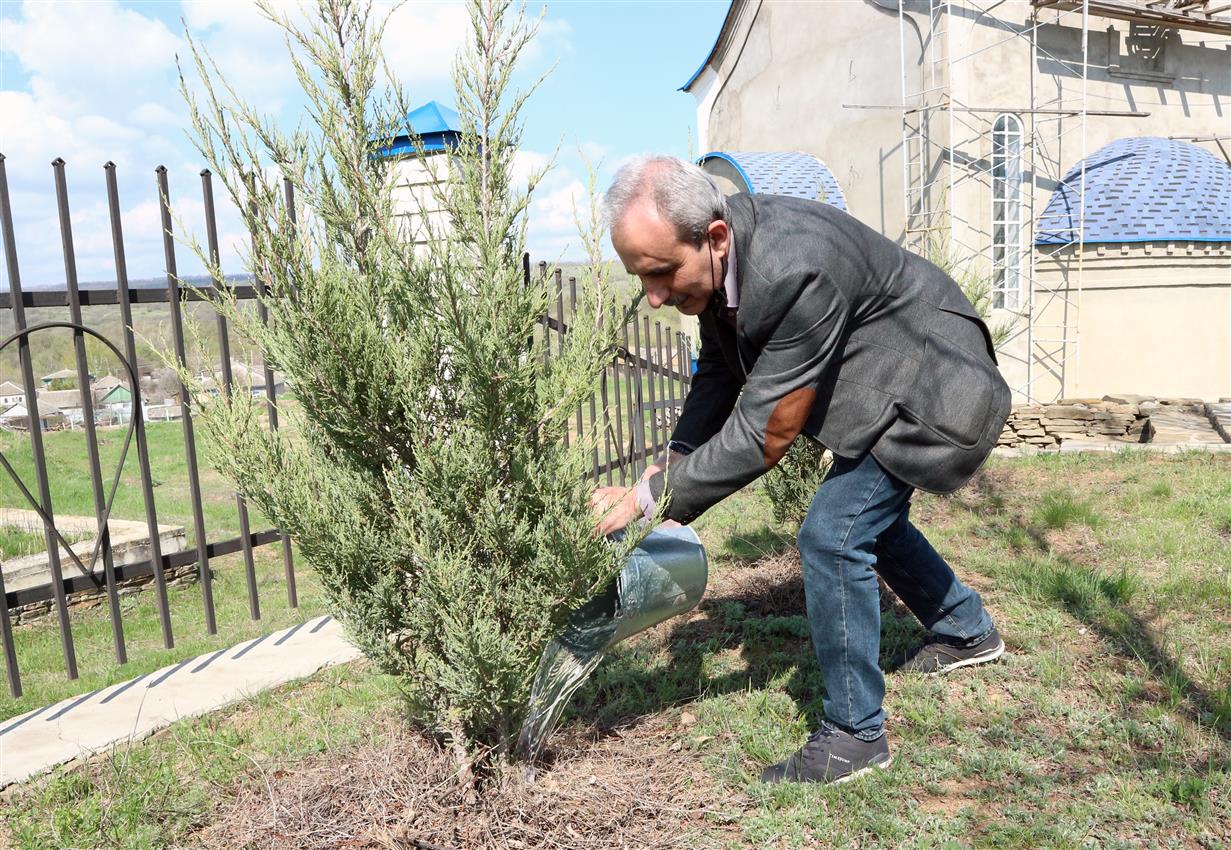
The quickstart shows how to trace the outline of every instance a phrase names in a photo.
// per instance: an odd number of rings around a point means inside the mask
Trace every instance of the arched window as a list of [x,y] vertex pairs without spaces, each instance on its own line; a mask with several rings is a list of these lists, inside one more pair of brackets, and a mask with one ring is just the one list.
[[994,120],[992,134],[992,154],[991,165],[993,198],[992,215],[993,307],[1014,310],[1020,309],[1021,286],[1022,228],[1021,222],[1022,164],[1022,123],[1016,115],[1001,114]]

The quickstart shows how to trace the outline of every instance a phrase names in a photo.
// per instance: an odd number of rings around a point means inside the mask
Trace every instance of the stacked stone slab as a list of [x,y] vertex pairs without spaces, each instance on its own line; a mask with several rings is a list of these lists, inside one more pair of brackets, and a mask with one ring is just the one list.
[[1223,398],[1217,403],[1208,403],[1204,405],[1204,411],[1212,425],[1225,442],[1231,443],[1231,397]]
[[[43,600],[16,606],[10,609],[11,623],[15,625],[27,623],[48,615],[54,610],[54,600]],[[195,562],[178,567],[164,570],[164,576],[168,587],[172,587],[196,583],[199,578],[199,569]],[[107,596],[105,588],[96,590],[84,591],[68,595],[66,601],[70,609],[86,609],[96,607],[105,603]],[[117,586],[117,595],[122,597],[141,592],[153,584],[154,578],[152,574],[127,578]],[[216,577],[216,572],[211,570],[211,576]]]
[[998,442],[998,446],[1014,448],[1028,446],[1042,449],[1057,448],[1065,441],[1075,439],[1094,439],[1130,442],[1148,442],[1150,437],[1149,411],[1158,406],[1158,400],[1147,397],[1107,397],[1100,399],[1062,400],[1058,403],[1047,405],[1014,405]]

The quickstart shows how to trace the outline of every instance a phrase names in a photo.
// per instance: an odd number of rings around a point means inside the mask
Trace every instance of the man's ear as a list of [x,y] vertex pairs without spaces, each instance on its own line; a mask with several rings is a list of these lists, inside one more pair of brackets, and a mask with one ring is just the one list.
[[725,258],[729,250],[729,243],[731,236],[731,230],[729,225],[725,221],[719,220],[715,220],[708,225],[707,232],[707,236],[711,248]]

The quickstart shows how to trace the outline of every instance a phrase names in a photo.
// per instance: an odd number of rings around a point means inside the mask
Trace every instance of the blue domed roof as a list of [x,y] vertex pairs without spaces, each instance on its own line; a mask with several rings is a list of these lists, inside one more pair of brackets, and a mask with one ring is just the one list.
[[[1231,165],[1205,150],[1188,143],[1156,137],[1141,137],[1116,140],[1085,159],[1085,214],[1084,243],[1102,243],[1157,241],[1231,241]],[[1035,245],[1060,245],[1078,240],[1077,224],[1081,217],[1082,163],[1077,164],[1065,177],[1037,222]]]
[[[460,119],[457,112],[450,108],[433,100],[411,111],[406,117],[405,122],[420,139],[423,151],[428,152],[442,151],[454,147],[460,134]],[[415,144],[408,134],[403,134],[396,137],[391,145],[379,148],[378,153],[382,156],[416,155],[417,151]]]
[[795,152],[710,152],[697,161],[704,169],[726,177],[749,193],[775,194],[821,201],[846,211],[847,207],[844,195],[835,176],[821,160],[810,154]]

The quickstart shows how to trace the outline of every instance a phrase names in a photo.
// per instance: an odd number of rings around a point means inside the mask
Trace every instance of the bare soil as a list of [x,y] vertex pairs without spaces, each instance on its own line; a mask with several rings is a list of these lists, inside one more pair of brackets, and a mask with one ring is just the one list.
[[325,755],[246,787],[215,814],[209,827],[195,837],[194,846],[234,849],[256,847],[274,850],[391,850],[405,848],[642,848],[704,847],[703,837],[733,818],[714,807],[715,788],[693,754],[674,744],[681,736],[678,724],[661,717],[618,733],[576,728],[564,729],[554,744],[561,757],[535,780],[526,779],[520,766],[504,766],[484,775],[476,789],[467,789],[457,778],[454,760],[446,748],[405,727],[391,713],[390,732],[383,743]]
[[[232,792],[189,846],[225,850],[478,850],[482,848],[551,848],[561,850],[704,848],[739,840],[736,820],[752,802],[719,783],[689,744],[691,714],[671,709],[614,729],[571,723],[553,735],[548,763],[529,779],[521,765],[499,765],[483,772],[473,789],[458,779],[455,759],[448,748],[410,727],[393,710],[372,719],[386,728],[372,738],[381,741],[344,751],[332,751],[249,781]],[[752,617],[805,611],[798,552],[791,550],[728,568],[712,579],[702,606],[688,617],[693,639],[705,635],[711,613],[729,601],[738,601]],[[670,621],[633,639],[664,645],[678,621]]]

